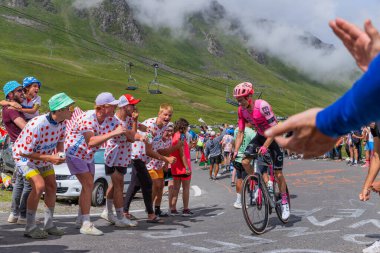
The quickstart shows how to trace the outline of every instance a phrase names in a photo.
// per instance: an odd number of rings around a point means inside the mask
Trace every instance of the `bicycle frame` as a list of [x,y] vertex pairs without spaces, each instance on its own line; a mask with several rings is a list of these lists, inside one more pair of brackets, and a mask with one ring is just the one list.
[[[257,158],[252,159],[252,161],[254,165],[254,175],[258,178],[258,182],[264,182],[265,186],[266,186],[266,183],[263,178],[262,172],[258,169],[258,165],[257,164],[260,157],[261,157],[267,168],[267,173],[269,177],[269,178],[273,183],[273,189],[274,189],[277,183],[274,173],[273,164],[271,157],[265,157],[264,155],[258,154]],[[268,189],[265,187],[266,195],[268,197],[270,205],[272,209],[276,207],[276,202],[275,195],[270,196]]]

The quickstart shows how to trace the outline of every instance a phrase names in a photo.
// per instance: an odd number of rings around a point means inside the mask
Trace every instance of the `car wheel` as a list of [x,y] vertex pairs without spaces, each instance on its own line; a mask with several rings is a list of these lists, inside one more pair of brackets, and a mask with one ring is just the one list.
[[92,192],[92,206],[100,206],[104,204],[106,190],[106,186],[104,182],[99,181],[94,184],[94,188]]

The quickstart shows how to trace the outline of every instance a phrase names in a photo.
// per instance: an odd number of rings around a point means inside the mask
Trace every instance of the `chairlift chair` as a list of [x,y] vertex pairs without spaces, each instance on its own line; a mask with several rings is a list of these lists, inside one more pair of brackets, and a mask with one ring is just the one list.
[[138,88],[137,82],[135,78],[132,77],[132,66],[133,66],[135,65],[131,62],[128,62],[129,70],[128,85],[126,89],[127,90],[137,90]]
[[[159,83],[157,80],[158,70],[159,67],[157,63],[156,63],[152,65],[154,68],[154,78],[148,85],[148,92],[153,95],[162,94],[162,93],[159,89],[160,84]],[[156,89],[153,89],[153,87],[156,87]]]

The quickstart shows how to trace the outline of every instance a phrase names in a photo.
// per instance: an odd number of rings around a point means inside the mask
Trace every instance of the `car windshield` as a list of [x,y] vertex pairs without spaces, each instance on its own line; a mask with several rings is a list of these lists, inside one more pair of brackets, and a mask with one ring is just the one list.
[[104,164],[104,154],[105,150],[104,149],[100,149],[95,153],[94,158],[94,163],[97,164]]

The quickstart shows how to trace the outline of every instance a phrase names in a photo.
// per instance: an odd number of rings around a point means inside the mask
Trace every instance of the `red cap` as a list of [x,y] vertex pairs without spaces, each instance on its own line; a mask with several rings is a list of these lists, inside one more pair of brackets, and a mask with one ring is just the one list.
[[140,99],[136,99],[130,94],[126,94],[122,95],[119,99],[119,103],[118,106],[121,107],[125,106],[129,104],[134,105],[140,102],[142,100]]

